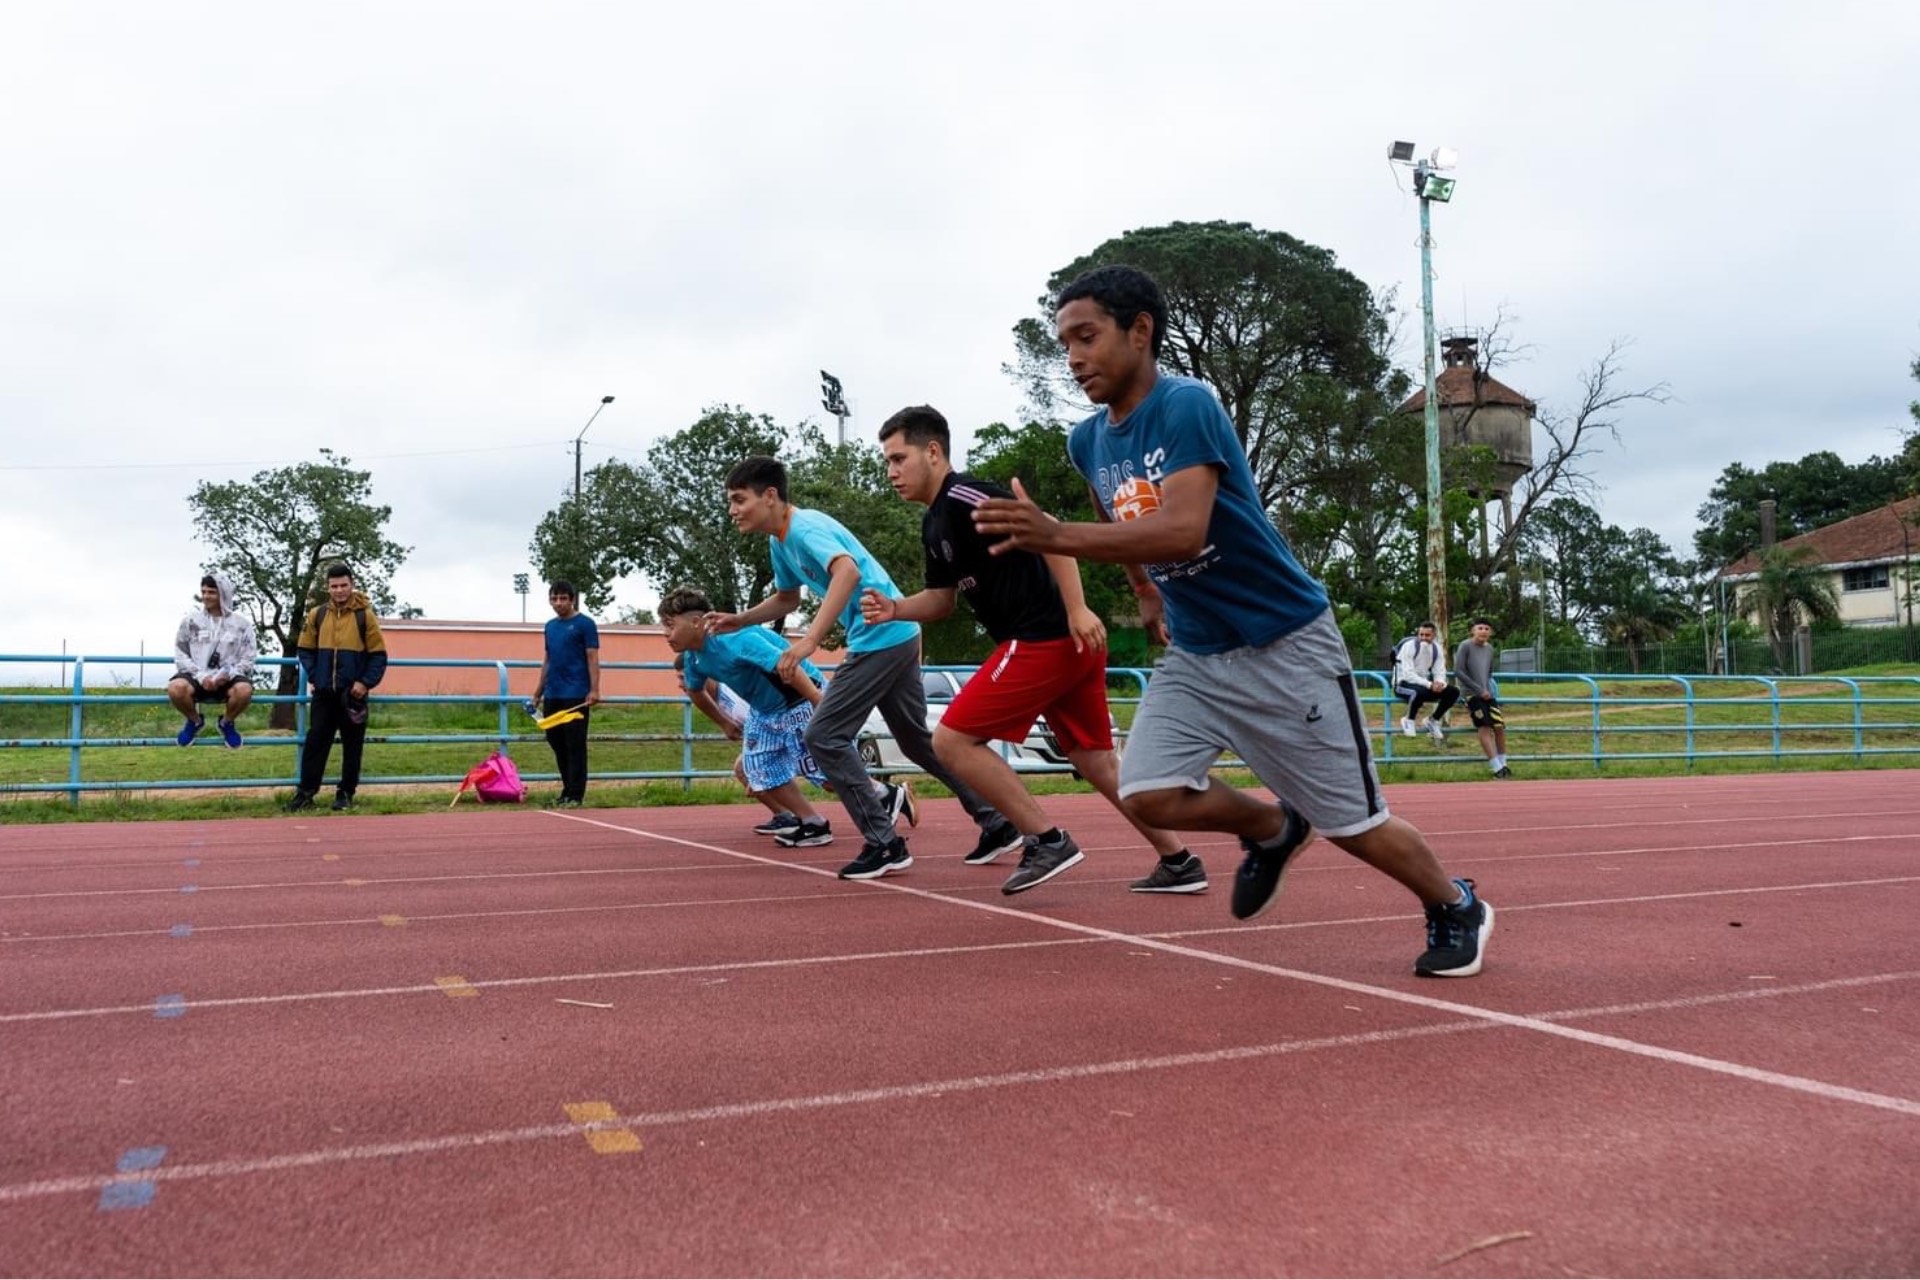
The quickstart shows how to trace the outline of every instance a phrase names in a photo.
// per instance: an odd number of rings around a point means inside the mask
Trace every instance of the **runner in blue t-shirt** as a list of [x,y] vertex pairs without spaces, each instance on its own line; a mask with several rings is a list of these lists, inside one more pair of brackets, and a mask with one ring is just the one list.
[[592,706],[599,702],[600,666],[597,626],[591,618],[577,611],[577,594],[571,582],[556,579],[550,586],[549,599],[555,615],[544,627],[545,655],[532,698],[547,716],[574,709],[580,714],[545,730],[561,781],[561,791],[554,808],[578,808],[583,804],[588,775],[588,729]]
[[1022,835],[1009,821],[943,768],[932,747],[921,675],[919,626],[910,622],[867,623],[859,606],[863,588],[898,595],[893,581],[859,541],[833,517],[789,503],[786,467],[776,459],[757,455],[735,465],[724,480],[730,517],[740,532],[768,534],[775,593],[742,613],[708,615],[707,631],[720,635],[781,618],[798,608],[803,584],[820,597],[821,606],[802,637],[789,643],[777,666],[784,677],[815,652],[836,621],[846,628],[846,651],[806,732],[807,746],[865,840],[862,852],[838,873],[844,879],[872,879],[911,867],[912,858],[895,820],[917,825],[917,805],[905,784],[881,787],[871,779],[856,747],[856,736],[876,706],[905,756],[954,793],[982,833],[972,859],[991,849],[1002,853],[1023,847]]
[[[1205,384],[1158,370],[1168,311],[1157,282],[1134,267],[1108,266],[1085,273],[1060,292],[1055,319],[1070,371],[1098,411],[1074,429],[1068,443],[1073,464],[1089,483],[1100,522],[1064,523],[1038,509],[1015,481],[1016,497],[982,502],[975,525],[1007,547],[1125,565],[1152,638],[1170,645],[1148,684],[1123,757],[1119,792],[1136,819],[1170,830],[1219,830],[1239,836],[1246,854],[1233,887],[1232,912],[1250,919],[1273,903],[1285,871],[1318,828],[1330,841],[1411,889],[1425,904],[1429,943],[1414,968],[1422,976],[1470,976],[1479,972],[1495,914],[1466,880],[1450,879],[1417,829],[1389,814],[1380,790],[1345,648],[1322,585],[1303,569],[1265,512],[1233,424]],[[1237,753],[1280,800],[1270,803],[1233,787],[1211,785],[1210,768],[1224,751]]]
[[777,671],[787,646],[767,628],[751,627],[729,634],[707,634],[704,623],[713,606],[703,591],[679,587],[662,598],[657,613],[682,674],[683,687],[698,707],[725,728],[729,723],[706,690],[711,682],[742,697],[746,708],[741,734],[744,751],[735,769],[751,793],[777,815],[789,812],[799,819],[792,827],[773,830],[776,842],[787,847],[817,847],[833,842],[829,823],[812,807],[799,786],[799,779],[823,782],[803,739],[821,695],[819,670],[810,662],[801,662],[785,677]]

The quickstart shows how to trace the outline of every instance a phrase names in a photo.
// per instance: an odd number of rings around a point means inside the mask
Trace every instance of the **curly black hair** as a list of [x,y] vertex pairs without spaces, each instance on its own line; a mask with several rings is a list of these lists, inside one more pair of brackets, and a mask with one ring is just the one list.
[[1122,330],[1128,330],[1143,311],[1152,319],[1151,353],[1157,360],[1161,352],[1167,317],[1165,298],[1157,282],[1141,269],[1121,264],[1113,264],[1092,269],[1080,275],[1061,290],[1056,301],[1056,310],[1077,299],[1090,299],[1110,314]]

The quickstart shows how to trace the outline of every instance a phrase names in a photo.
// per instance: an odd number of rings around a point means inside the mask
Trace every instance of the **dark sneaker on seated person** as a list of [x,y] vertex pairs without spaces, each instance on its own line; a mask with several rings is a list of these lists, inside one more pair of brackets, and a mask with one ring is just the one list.
[[229,720],[222,717],[218,722],[218,727],[224,742],[227,748],[237,750],[243,745],[243,739],[236,726]]
[[179,746],[185,747],[192,744],[200,730],[204,725],[204,718],[199,719],[186,719],[182,729],[176,734],[176,741]]
[[1241,843],[1247,854],[1236,875],[1231,906],[1232,916],[1242,920],[1252,919],[1266,910],[1276,898],[1288,865],[1313,836],[1313,828],[1303,817],[1283,802],[1285,824],[1279,838],[1269,846],[1262,847],[1243,839]]

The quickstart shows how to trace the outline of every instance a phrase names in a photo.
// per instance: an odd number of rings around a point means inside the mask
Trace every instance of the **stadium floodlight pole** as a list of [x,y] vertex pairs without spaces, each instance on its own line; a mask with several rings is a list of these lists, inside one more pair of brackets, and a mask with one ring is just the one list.
[[582,441],[586,433],[605,406],[613,402],[615,398],[613,395],[607,395],[602,398],[600,403],[576,437],[574,444],[575,460],[575,476],[573,499],[577,503],[581,494],[582,476],[581,459]]
[[1439,170],[1453,168],[1458,155],[1449,147],[1436,148],[1430,158],[1414,162],[1414,143],[1397,141],[1390,145],[1389,158],[1391,163],[1413,164],[1414,188],[1419,201],[1425,395],[1424,418],[1428,510],[1426,552],[1428,566],[1429,612],[1440,637],[1449,637],[1449,612],[1446,584],[1446,543],[1439,441],[1439,425],[1432,287],[1430,204],[1449,201],[1453,193],[1456,179],[1440,176]]
[[530,592],[530,579],[529,574],[524,572],[513,574],[514,588],[515,592],[521,597],[522,605],[522,623],[527,622],[527,597]]
[[820,371],[823,408],[837,418],[837,445],[845,446],[845,423],[850,414],[840,379],[824,370]]

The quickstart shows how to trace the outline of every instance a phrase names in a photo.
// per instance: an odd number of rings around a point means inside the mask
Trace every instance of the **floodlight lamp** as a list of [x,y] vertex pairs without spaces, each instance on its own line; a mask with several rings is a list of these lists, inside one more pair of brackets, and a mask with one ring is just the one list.
[[1442,146],[1434,149],[1431,155],[1432,168],[1444,170],[1456,167],[1458,162],[1458,151],[1452,147]]
[[1404,163],[1411,162],[1414,156],[1415,144],[1407,141],[1395,141],[1390,144],[1389,157],[1390,161]]
[[1432,202],[1443,203],[1450,201],[1457,183],[1456,179],[1428,173],[1419,193],[1422,198]]

